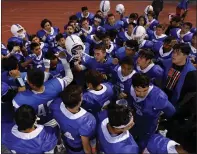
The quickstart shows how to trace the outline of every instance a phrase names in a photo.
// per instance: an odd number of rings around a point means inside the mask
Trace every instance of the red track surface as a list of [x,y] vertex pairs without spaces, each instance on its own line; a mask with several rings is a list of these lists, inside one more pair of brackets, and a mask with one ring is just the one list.
[[[59,27],[62,32],[64,26],[67,22],[70,15],[74,14],[79,11],[82,6],[88,6],[90,12],[96,12],[99,8],[99,1],[39,1],[20,1],[16,2],[10,1],[7,2],[3,1],[2,4],[2,42],[6,44],[9,37],[13,36],[10,31],[10,26],[13,24],[20,24],[27,29],[28,34],[35,34],[40,28],[40,23],[42,19],[47,18],[52,21],[53,25]],[[146,6],[152,2],[134,1],[119,1],[111,2],[111,11],[114,12],[115,6],[120,3],[124,4],[126,11],[126,15],[127,15],[133,12],[139,13],[139,15],[143,14],[143,11]],[[168,23],[168,14],[175,12],[175,10],[177,3],[173,3],[165,2],[164,5],[164,9],[160,15],[159,19],[161,23]],[[189,4],[189,11],[188,16],[186,20],[192,22],[196,27],[196,6]]]

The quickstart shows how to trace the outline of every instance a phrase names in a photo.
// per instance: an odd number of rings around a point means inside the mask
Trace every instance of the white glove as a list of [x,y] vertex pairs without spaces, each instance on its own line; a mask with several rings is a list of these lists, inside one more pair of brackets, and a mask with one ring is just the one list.
[[45,68],[49,68],[48,69],[50,68],[50,60],[46,59],[43,59],[43,61]]

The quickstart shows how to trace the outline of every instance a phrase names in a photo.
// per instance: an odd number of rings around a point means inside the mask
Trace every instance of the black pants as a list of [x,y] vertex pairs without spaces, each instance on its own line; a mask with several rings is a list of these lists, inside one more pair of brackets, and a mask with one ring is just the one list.
[[156,11],[158,10],[154,11],[155,13],[155,19],[158,20],[158,17],[161,11],[160,10]]

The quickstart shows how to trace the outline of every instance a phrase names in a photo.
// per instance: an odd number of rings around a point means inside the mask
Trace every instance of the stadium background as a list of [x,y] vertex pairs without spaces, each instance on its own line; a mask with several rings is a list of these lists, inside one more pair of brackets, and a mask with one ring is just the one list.
[[[89,11],[95,13],[99,9],[99,5],[100,1],[91,1],[77,0],[79,1],[73,0],[60,0],[54,1],[50,0],[46,1],[40,1],[36,0],[32,1],[28,0],[3,0],[2,3],[2,42],[7,44],[7,41],[12,35],[10,31],[10,26],[13,24],[21,24],[26,30],[30,34],[35,34],[40,28],[41,30],[40,23],[42,19],[46,18],[52,21],[53,25],[59,27],[62,33],[64,25],[68,22],[69,16],[74,14],[80,11],[82,6],[87,6],[89,9]],[[135,12],[141,15],[147,5],[151,4],[151,1],[133,0],[129,0],[125,1],[111,1],[111,12],[115,14],[115,6],[120,3],[124,5],[126,9],[126,15],[128,15]],[[174,13],[177,5],[179,1],[175,0],[171,1],[168,0],[164,0],[164,8],[159,17],[159,22],[169,24],[168,17],[168,13]],[[191,0],[194,1],[189,4],[189,12],[186,21],[192,22],[194,27],[196,27],[196,0]],[[118,20],[118,15],[117,18]]]

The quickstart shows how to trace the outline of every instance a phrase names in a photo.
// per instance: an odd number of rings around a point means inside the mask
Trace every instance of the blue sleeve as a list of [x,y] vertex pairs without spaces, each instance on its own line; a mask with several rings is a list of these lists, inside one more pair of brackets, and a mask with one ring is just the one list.
[[154,33],[154,31],[149,28],[146,30],[150,41],[151,39],[152,41],[152,36]]
[[57,144],[58,140],[58,127],[53,128],[51,127],[45,127],[46,134],[43,139],[44,142],[42,142],[42,150],[45,152],[47,152],[55,148]]
[[92,137],[94,135],[96,127],[96,121],[94,117],[89,112],[86,118],[84,117],[83,123],[79,129],[79,132],[80,136]]
[[171,117],[176,111],[174,106],[170,103],[166,94],[162,91],[161,91],[157,99],[155,108],[158,109],[164,112],[164,113],[167,117]]
[[41,38],[46,34],[43,30],[39,30],[37,33],[37,35],[40,39]]

